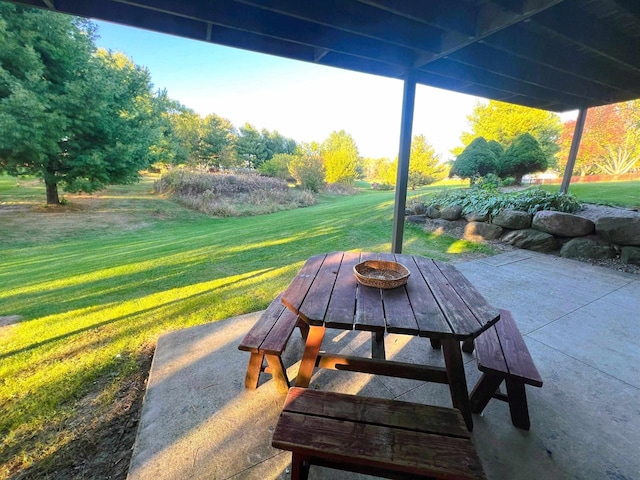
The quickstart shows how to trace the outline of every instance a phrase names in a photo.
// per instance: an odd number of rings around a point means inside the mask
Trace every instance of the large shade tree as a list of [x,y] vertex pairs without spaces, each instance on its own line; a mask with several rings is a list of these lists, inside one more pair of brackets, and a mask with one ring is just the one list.
[[136,66],[123,55],[96,50],[94,44],[95,26],[86,20],[0,2],[0,132],[0,171],[15,175],[36,175],[45,181],[48,204],[59,203],[58,185],[71,192],[93,192],[109,184],[135,182],[139,177],[139,170],[149,164],[149,146],[157,140],[161,130],[157,124],[149,74],[146,70]]
[[352,184],[358,176],[358,171],[359,155],[357,146],[352,136],[345,131],[333,131],[326,140],[321,145],[321,155],[323,159],[326,173],[326,181],[329,183],[339,183]]
[[[593,108],[588,110],[574,171],[580,175],[593,174],[606,174],[617,175],[631,172],[640,168],[640,100]],[[564,123],[562,133],[559,140],[560,150],[557,156],[560,167],[564,168],[567,162],[576,122],[572,120]]]
[[424,135],[420,134],[414,136],[411,144],[409,168],[409,185],[413,188],[420,185],[426,185],[446,177],[447,171],[447,165],[440,163],[440,159],[432,145],[429,143]]

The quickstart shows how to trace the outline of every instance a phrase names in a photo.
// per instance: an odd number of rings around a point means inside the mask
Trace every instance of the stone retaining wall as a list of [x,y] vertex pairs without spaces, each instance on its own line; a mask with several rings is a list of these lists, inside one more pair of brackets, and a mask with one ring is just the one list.
[[620,216],[602,217],[594,221],[573,214],[551,211],[541,211],[533,215],[525,212],[505,209],[491,219],[485,214],[469,214],[462,217],[461,207],[449,207],[440,209],[435,206],[420,206],[413,210],[407,211],[407,221],[422,223],[428,218],[438,218],[450,221],[466,220],[464,239],[476,241],[499,239],[516,247],[547,253],[559,249],[561,256],[569,258],[620,258],[624,263],[640,265],[640,216]]

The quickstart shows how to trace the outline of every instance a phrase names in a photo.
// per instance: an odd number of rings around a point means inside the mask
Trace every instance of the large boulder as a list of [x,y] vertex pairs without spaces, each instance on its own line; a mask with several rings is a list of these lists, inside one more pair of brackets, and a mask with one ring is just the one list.
[[493,240],[499,238],[505,230],[497,225],[481,222],[470,222],[465,226],[464,235],[464,239],[472,241]]
[[432,205],[426,208],[426,216],[432,219],[435,219],[440,218],[441,214],[439,209]]
[[629,264],[640,265],[640,247],[628,246],[624,246],[621,250],[621,254],[620,259],[625,263]]
[[602,217],[597,220],[595,226],[596,233],[612,243],[623,245],[640,245],[640,217],[636,216],[630,217]]
[[413,205],[412,210],[414,215],[424,215],[426,212],[426,208],[424,204],[420,203]]
[[508,229],[528,229],[531,225],[532,219],[532,215],[526,212],[508,209],[504,209],[497,215],[493,219],[492,223]]
[[560,256],[568,258],[615,258],[617,253],[614,245],[594,235],[589,235],[591,236],[580,237],[572,239],[563,245],[560,251]]
[[510,244],[518,248],[531,250],[541,252],[549,252],[558,249],[558,244],[553,235],[533,229],[524,229],[512,231],[502,237],[502,241]]
[[532,227],[538,230],[555,235],[565,237],[578,237],[591,234],[595,228],[595,224],[591,220],[567,213],[552,211],[539,211],[534,216],[532,222]]
[[452,205],[454,206],[449,206],[444,208],[440,210],[440,217],[443,219],[452,221],[459,220],[462,215],[462,206]]
[[479,213],[470,213],[464,216],[468,223],[469,222],[487,222],[489,218],[489,216],[487,213],[483,214]]

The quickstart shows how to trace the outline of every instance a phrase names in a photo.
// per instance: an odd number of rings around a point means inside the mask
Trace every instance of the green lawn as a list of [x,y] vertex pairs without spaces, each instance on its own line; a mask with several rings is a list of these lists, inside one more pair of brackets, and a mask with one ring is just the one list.
[[[147,178],[139,185],[112,187],[95,198],[69,196],[69,206],[45,208],[42,184],[0,176],[0,285],[0,317],[20,315],[20,323],[0,328],[0,433],[0,478],[11,477],[31,466],[34,478],[68,461],[61,453],[113,416],[113,404],[120,399],[161,333],[262,309],[285,287],[309,255],[334,250],[390,251],[393,193],[365,190],[353,197],[324,197],[317,206],[256,217],[215,219],[193,212],[151,193],[152,179]],[[404,251],[448,260],[465,251],[490,251],[487,247],[445,237],[428,235],[416,227],[407,224]]]
[[[569,188],[569,193],[575,195],[581,202],[607,205],[611,205],[635,208],[640,208],[640,181],[627,181],[625,182],[610,182],[576,183],[571,184]],[[544,185],[543,188],[550,192],[559,192],[560,185]]]

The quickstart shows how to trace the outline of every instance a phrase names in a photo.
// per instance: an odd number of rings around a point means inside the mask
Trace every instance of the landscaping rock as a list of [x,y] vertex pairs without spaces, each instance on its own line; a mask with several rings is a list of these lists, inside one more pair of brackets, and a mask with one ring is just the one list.
[[640,245],[640,217],[602,217],[597,220],[595,225],[596,233],[606,239],[613,243],[621,245]]
[[553,235],[533,229],[524,229],[520,230],[516,230],[508,233],[502,237],[502,241],[510,244],[518,248],[526,249],[541,252],[549,252],[557,249],[558,245]]
[[406,208],[405,211],[405,216],[409,216],[414,214],[413,210],[409,208]]
[[489,214],[471,213],[465,216],[465,219],[469,222],[487,222],[489,218]]
[[413,214],[418,215],[424,215],[426,212],[426,208],[424,204],[423,204],[420,203],[413,206]]
[[472,241],[493,240],[499,238],[505,230],[497,225],[481,222],[468,222],[464,231],[464,239]]
[[617,254],[615,246],[593,235],[576,238],[569,241],[562,246],[560,253],[561,256],[567,258],[615,258]]
[[492,223],[508,229],[528,229],[531,225],[532,215],[526,212],[506,209],[504,209],[493,219]]
[[455,206],[444,207],[440,212],[440,217],[446,220],[454,221],[460,219],[462,215],[462,206],[453,205]]
[[629,264],[640,265],[640,247],[626,246],[621,248],[621,254],[620,258],[623,263]]
[[539,211],[534,216],[532,222],[532,227],[538,230],[555,235],[565,237],[578,237],[591,234],[595,228],[595,223],[588,219],[567,213],[552,211]]
[[425,223],[426,219],[425,215],[409,215],[405,217],[405,218],[407,222],[416,223]]
[[428,218],[435,219],[440,218],[441,214],[439,209],[437,207],[433,206],[428,206],[425,213]]

